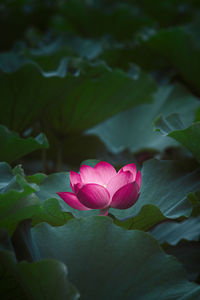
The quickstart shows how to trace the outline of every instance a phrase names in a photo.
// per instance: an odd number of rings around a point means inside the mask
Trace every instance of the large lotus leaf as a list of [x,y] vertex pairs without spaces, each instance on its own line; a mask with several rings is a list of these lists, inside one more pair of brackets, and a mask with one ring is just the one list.
[[41,257],[57,259],[67,265],[69,270],[69,278],[77,287],[80,293],[82,299],[145,299],[149,300],[160,299],[192,299],[200,297],[200,288],[196,285],[187,281],[182,268],[178,262],[171,257],[167,256],[160,248],[157,243],[150,235],[140,231],[127,231],[113,224],[110,218],[106,217],[91,217],[73,220],[61,227],[54,228],[45,223],[40,224],[32,229],[33,235],[40,251]]
[[68,75],[63,81],[64,86],[60,89],[59,93],[56,97],[57,101],[52,102],[45,117],[45,122],[47,127],[52,129],[58,133],[67,137],[67,134],[77,132],[81,132],[86,129],[117,113],[126,109],[140,104],[146,102],[151,102],[153,93],[155,90],[155,85],[151,78],[142,71],[138,77],[139,78],[134,79],[129,75],[118,69],[112,70],[102,63],[95,65],[91,65],[86,66],[83,73],[76,77]]
[[14,175],[12,170],[8,164],[4,163],[0,163],[0,227],[7,228],[10,234],[14,231],[19,221],[32,217],[40,212],[41,208],[40,209],[41,204],[38,198],[34,193],[38,190],[38,186],[32,183],[28,183],[20,174]]
[[155,118],[161,113],[165,116],[177,111],[179,112],[185,124],[190,125],[194,118],[196,109],[198,105],[198,100],[180,85],[173,86],[162,86],[155,96],[155,100],[153,104],[144,104],[121,113],[111,118],[91,129],[87,131],[87,134],[97,134],[107,146],[110,151],[115,152],[119,152],[126,148],[130,149],[133,152],[148,148],[149,149],[163,150],[165,147],[170,146],[177,145],[177,143],[171,139],[164,137],[153,131],[152,125]]
[[42,75],[39,70],[35,65],[31,64],[26,64],[16,71],[12,73],[8,73],[0,72],[0,87],[1,91],[0,114],[0,119],[1,123],[5,125],[12,130],[16,130],[18,132],[22,132],[34,123],[39,117],[42,111],[48,103],[50,96],[47,92],[48,90],[47,85],[52,86],[52,79],[49,80]]
[[94,65],[84,62],[81,67],[79,61],[76,74],[66,73],[67,62],[64,59],[56,71],[52,72],[43,72],[38,65],[31,63],[23,65],[20,69],[12,73],[8,73],[0,72],[0,86],[2,97],[0,104],[0,117],[1,123],[17,131],[22,131],[33,124],[41,115],[42,111],[44,111],[42,118],[48,128],[52,128],[60,133],[65,134],[72,132],[82,131],[121,111],[136,105],[152,100],[152,94],[155,90],[155,84],[149,76],[142,72],[137,79],[133,79],[129,75],[118,69],[111,70],[105,64],[101,63]]
[[0,142],[1,146],[0,151],[0,160],[2,161],[6,161],[10,163],[22,157],[27,154],[36,150],[44,148],[48,148],[49,145],[45,135],[42,133],[38,135],[38,136],[34,138],[30,137],[25,139],[20,137],[17,133],[11,131],[7,128],[4,126],[0,125]]
[[152,235],[161,243],[167,242],[168,244],[175,245],[182,239],[184,239],[190,241],[198,241],[200,236],[200,217],[196,218],[190,218],[181,222],[175,222],[171,221],[169,222],[165,222],[156,226],[151,232]]
[[25,299],[42,300],[46,299],[55,300],[59,299],[64,300],[68,299],[75,300],[79,298],[79,294],[76,288],[68,281],[67,276],[68,274],[66,266],[62,263],[55,260],[42,260],[38,262],[32,263],[25,262],[16,263],[13,255],[11,252],[1,251],[0,254],[0,270],[1,282],[0,280],[1,295],[2,299],[8,300],[9,299],[14,299],[27,300]]
[[200,122],[193,123],[193,124],[188,127],[187,127],[183,124],[181,119],[179,115],[177,114],[172,114],[165,118],[161,116],[159,116],[155,122],[155,126],[156,130],[161,132],[164,136],[168,136],[171,137],[180,143],[193,153],[193,154],[198,161],[200,161]]
[[[142,171],[142,179],[141,194],[136,204],[129,208],[124,210],[110,209],[110,213],[119,219],[123,219],[135,216],[139,213],[143,206],[150,204],[156,206],[165,217],[174,219],[183,216],[190,216],[192,209],[192,205],[187,198],[187,194],[199,190],[200,184],[200,170],[188,171],[185,165],[181,165],[181,163],[170,161],[148,160],[150,161],[145,162]],[[157,213],[152,215],[152,222],[159,215]]]

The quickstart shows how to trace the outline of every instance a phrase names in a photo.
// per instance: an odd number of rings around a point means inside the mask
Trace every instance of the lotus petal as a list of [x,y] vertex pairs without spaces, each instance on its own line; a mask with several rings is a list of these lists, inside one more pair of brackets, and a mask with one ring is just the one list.
[[124,186],[119,189],[114,195],[111,202],[110,207],[116,208],[119,209],[126,209],[130,207],[137,201],[139,194],[139,188],[136,182],[131,182]]
[[84,206],[81,202],[80,204],[80,202],[75,194],[70,192],[58,192],[57,194],[70,206],[75,209],[82,210],[89,210],[89,208]]
[[80,189],[77,195],[78,198],[81,203],[85,206],[92,209],[102,209],[107,207],[110,203],[110,196],[108,191],[107,190],[107,189],[100,185],[96,184],[86,184]]

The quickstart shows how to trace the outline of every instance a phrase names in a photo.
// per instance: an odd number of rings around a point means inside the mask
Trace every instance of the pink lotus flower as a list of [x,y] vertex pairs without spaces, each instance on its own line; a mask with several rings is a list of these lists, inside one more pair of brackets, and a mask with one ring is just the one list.
[[120,209],[126,209],[132,206],[138,200],[141,183],[141,172],[137,170],[134,163],[126,165],[117,172],[113,166],[106,162],[103,161],[96,164],[94,168],[87,165],[82,165],[80,168],[80,174],[70,170],[70,184],[73,192],[58,192],[57,194],[70,206],[75,209],[82,210],[100,209],[102,215],[107,215],[109,207]]

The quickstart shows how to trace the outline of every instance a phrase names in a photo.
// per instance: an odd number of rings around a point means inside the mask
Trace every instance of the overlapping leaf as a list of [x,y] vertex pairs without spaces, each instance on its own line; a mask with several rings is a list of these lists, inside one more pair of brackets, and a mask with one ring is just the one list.
[[[111,209],[110,212],[115,215],[118,219],[124,219],[138,214],[143,206],[150,204],[156,206],[165,217],[174,219],[183,216],[189,216],[192,211],[192,205],[187,198],[187,194],[199,190],[200,184],[200,170],[188,171],[185,165],[182,165],[173,161],[164,161],[150,160],[145,163],[142,170],[142,179],[141,194],[138,200],[135,205],[128,209],[124,210]],[[156,218],[157,214],[156,212],[155,216],[152,216],[152,219]]]
[[108,8],[109,5],[103,6],[103,8],[99,9],[99,5],[94,5],[97,3],[91,3],[89,4],[79,0],[71,1],[71,0],[66,3],[60,7],[60,13],[59,17],[55,16],[52,20],[52,26],[57,30],[61,32],[72,32],[87,37],[87,36],[94,37],[100,37],[108,33],[112,36],[118,40],[126,40],[132,38],[135,32],[141,28],[145,26],[151,26],[154,22],[151,18],[147,16],[142,14],[141,10],[139,15],[134,6],[123,3],[118,2],[114,7],[112,6]]
[[193,154],[196,158],[196,159],[200,161],[200,141],[199,143],[200,137],[200,122],[197,122],[192,124],[188,127],[185,126],[182,121],[179,115],[177,114],[172,114],[165,118],[161,116],[155,120],[155,126],[156,130],[160,131],[163,135],[171,137],[180,143],[193,153]]
[[37,185],[32,183],[28,183],[23,176],[19,175],[21,174],[14,175],[9,165],[5,163],[0,163],[0,223],[0,227],[7,228],[11,234],[14,230],[18,223],[22,220],[33,217],[34,215],[39,213],[41,204],[38,198],[34,193],[39,189]]
[[135,62],[141,64],[145,69],[145,65],[151,64],[151,68],[159,67],[162,71],[169,67],[174,68],[182,78],[194,91],[200,92],[199,87],[199,75],[200,64],[199,66],[200,50],[199,45],[196,37],[184,28],[180,27],[176,27],[168,29],[164,29],[157,32],[155,31],[153,35],[141,37],[140,43],[138,47],[133,50],[135,55]]
[[186,220],[179,223],[180,222],[175,222],[169,221],[171,222],[165,222],[155,227],[151,232],[152,235],[161,243],[167,242],[168,244],[175,245],[182,239],[184,239],[190,241],[198,241],[200,236],[200,217],[196,217],[198,218],[190,218]]
[[42,300],[46,298],[54,300],[58,299],[69,299],[75,300],[79,298],[79,294],[76,288],[68,281],[67,276],[67,270],[66,266],[62,263],[55,260],[42,260],[38,262],[32,263],[22,262],[17,264],[14,259],[12,253],[3,251],[0,251],[0,268],[1,282],[0,284],[1,290],[0,294],[3,299],[20,299],[24,300],[28,297],[35,300]]
[[[68,63],[64,61],[57,71],[52,73],[43,73],[38,66],[34,64],[25,64],[18,71],[11,73],[0,72],[0,86],[2,93],[2,99],[0,107],[0,121],[11,129],[22,131],[39,119],[43,110],[42,122],[45,122],[47,127],[64,134],[71,132],[79,132],[103,120],[120,111],[142,103],[151,101],[152,94],[155,90],[155,84],[147,74],[143,73],[135,80],[119,69],[112,70],[102,63],[95,65],[89,63],[85,63],[80,68],[80,61],[75,69],[80,73],[73,75],[69,73],[66,75],[65,69]],[[48,105],[48,111],[45,109]]]
[[153,132],[152,124],[155,118],[161,113],[165,116],[178,110],[185,124],[190,125],[195,116],[195,110],[198,106],[198,102],[197,99],[180,85],[175,86],[161,87],[155,97],[155,100],[153,104],[145,104],[119,114],[111,118],[91,129],[86,132],[89,134],[94,134],[98,135],[111,151],[116,153],[126,148],[130,149],[133,152],[143,149],[147,149],[163,150],[165,147],[170,146],[177,145],[172,139],[160,137],[157,132]]
[[11,131],[7,128],[4,126],[0,125],[0,142],[1,146],[0,151],[0,161],[6,161],[10,163],[20,158],[29,153],[39,149],[48,148],[49,146],[46,136],[42,133],[38,135],[38,136],[34,138],[30,137],[25,139],[20,137],[17,133]]

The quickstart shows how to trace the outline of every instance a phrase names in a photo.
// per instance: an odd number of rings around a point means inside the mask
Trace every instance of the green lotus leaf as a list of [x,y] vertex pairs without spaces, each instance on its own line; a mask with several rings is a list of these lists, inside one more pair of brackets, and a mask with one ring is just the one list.
[[142,183],[140,191],[140,196],[135,205],[134,205],[128,209],[123,210],[115,209],[110,209],[110,213],[114,215],[117,219],[121,220],[133,217],[139,214],[142,208],[143,207],[150,204],[156,206],[161,212],[152,215],[152,221],[158,217],[163,215],[166,218],[175,219],[184,216],[190,216],[193,206],[187,198],[187,195],[192,192],[199,190],[200,184],[200,173],[199,169],[195,170],[187,170],[186,166],[187,165],[172,161],[159,161],[153,159],[144,163],[142,170]]
[[67,299],[71,300],[75,300],[79,298],[79,294],[76,288],[68,281],[67,276],[68,274],[66,266],[62,263],[55,260],[48,259],[32,263],[25,262],[16,263],[14,256],[11,252],[1,251],[0,254],[0,270],[1,280],[0,284],[1,292],[1,296],[5,299],[18,299],[25,300],[28,296],[30,299],[37,300],[49,299],[56,300],[58,299],[63,300]]
[[180,143],[188,149],[194,156],[199,162],[200,160],[200,122],[196,122],[187,127],[184,125],[179,115],[180,114],[172,114],[165,118],[161,116],[159,116],[156,120],[154,124],[157,131],[160,131],[164,136],[168,136],[174,139]]
[[151,233],[161,244],[165,242],[166,242],[171,245],[176,245],[179,241],[183,239],[189,241],[199,241],[200,233],[200,217],[194,218],[195,217],[191,217],[181,222],[175,222],[173,221],[165,222],[156,226],[151,232]]
[[38,186],[36,184],[27,182],[24,177],[19,174],[15,175],[12,170],[10,166],[6,163],[0,163],[0,227],[8,229],[11,235],[15,229],[19,221],[30,218],[39,213],[41,209],[41,204],[38,198],[34,193],[39,190]]
[[191,281],[196,281],[199,283],[198,279],[200,274],[199,270],[200,258],[200,242],[194,241],[189,241],[183,240],[178,243],[178,244],[174,246],[165,244],[164,247],[165,251],[167,254],[175,256],[182,264],[187,272],[188,278]]
[[0,151],[0,160],[2,161],[6,161],[10,163],[34,151],[40,149],[48,148],[49,146],[46,136],[42,133],[38,135],[38,136],[34,138],[30,137],[25,139],[20,137],[17,133],[11,131],[7,128],[4,126],[0,125],[0,142],[1,146]]
[[91,217],[87,218],[74,219],[63,226],[56,228],[44,223],[38,225],[32,229],[33,237],[38,246],[42,258],[47,259],[57,259],[68,266],[70,280],[76,285],[83,300],[102,299],[153,299],[193,299],[200,297],[200,287],[193,283],[187,281],[185,273],[179,262],[164,253],[154,239],[148,234],[138,230],[131,231],[125,230],[113,224],[110,218],[106,217]]
[[133,152],[139,151],[145,149],[162,150],[170,146],[175,146],[178,144],[171,139],[166,137],[162,137],[159,133],[153,131],[152,125],[156,117],[161,113],[165,116],[175,112],[179,111],[182,119],[187,126],[191,124],[195,117],[195,111],[199,104],[196,98],[186,90],[183,86],[177,85],[173,86],[164,86],[159,89],[155,96],[155,100],[153,104],[144,104],[121,113],[109,119],[93,128],[88,130],[86,134],[96,134],[106,145],[110,151],[116,153],[127,148]]
[[103,63],[94,64],[79,59],[72,62],[73,74],[66,71],[69,64],[64,58],[60,63],[58,69],[51,72],[44,72],[38,64],[34,63],[29,63],[22,65],[20,69],[12,73],[8,73],[0,72],[0,87],[2,95],[2,100],[0,104],[0,121],[9,128],[16,131],[21,132],[33,125],[37,121],[41,119],[43,124],[58,134],[65,136],[70,133],[81,132],[88,128],[121,111],[139,104],[152,101],[152,95],[156,88],[154,81],[145,73],[142,71],[136,79],[119,69],[111,69]]

